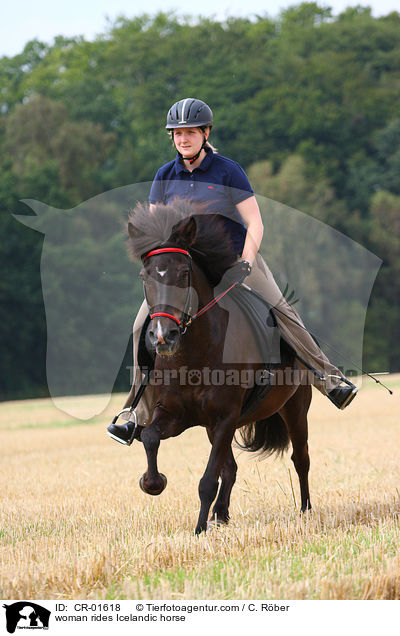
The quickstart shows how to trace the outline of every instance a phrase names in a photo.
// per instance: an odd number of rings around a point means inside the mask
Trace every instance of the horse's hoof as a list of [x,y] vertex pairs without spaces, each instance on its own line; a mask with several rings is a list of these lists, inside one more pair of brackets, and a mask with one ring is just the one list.
[[165,475],[159,472],[159,478],[160,478],[159,482],[151,487],[146,487],[144,482],[146,474],[143,474],[139,481],[139,485],[142,491],[148,494],[155,496],[161,494],[167,486],[167,479]]
[[226,526],[228,523],[228,521],[221,519],[216,518],[218,519],[210,519],[207,524],[207,532],[211,532],[222,527]]
[[198,525],[195,530],[195,534],[196,536],[200,536],[203,532],[205,533],[207,529],[207,526]]
[[312,512],[312,507],[310,502],[308,501],[307,500],[307,504],[301,507],[300,514],[308,513]]

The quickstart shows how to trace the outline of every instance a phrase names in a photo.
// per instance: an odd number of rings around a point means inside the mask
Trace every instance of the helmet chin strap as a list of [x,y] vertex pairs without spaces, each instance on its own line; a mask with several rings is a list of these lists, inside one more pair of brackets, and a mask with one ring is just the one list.
[[199,157],[204,146],[204,144],[203,144],[198,153],[191,157],[184,157],[178,150],[178,153],[182,161],[187,160],[185,161],[189,161],[189,164],[191,164],[195,162]]

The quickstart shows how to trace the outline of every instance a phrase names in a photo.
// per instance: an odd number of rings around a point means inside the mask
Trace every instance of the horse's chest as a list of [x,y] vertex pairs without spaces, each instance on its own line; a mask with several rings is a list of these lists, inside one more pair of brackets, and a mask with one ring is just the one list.
[[191,420],[196,422],[196,425],[206,426],[210,426],[218,416],[221,409],[224,410],[222,404],[227,403],[222,399],[221,401],[221,391],[217,394],[215,387],[206,386],[193,387],[184,400],[184,407],[187,414]]

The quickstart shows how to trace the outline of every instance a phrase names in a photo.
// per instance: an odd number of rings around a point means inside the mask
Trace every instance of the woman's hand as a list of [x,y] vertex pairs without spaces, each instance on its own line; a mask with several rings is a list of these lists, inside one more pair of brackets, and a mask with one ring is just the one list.
[[251,266],[249,262],[245,260],[240,259],[223,274],[222,282],[224,286],[228,287],[236,283],[242,283],[245,279],[251,272]]

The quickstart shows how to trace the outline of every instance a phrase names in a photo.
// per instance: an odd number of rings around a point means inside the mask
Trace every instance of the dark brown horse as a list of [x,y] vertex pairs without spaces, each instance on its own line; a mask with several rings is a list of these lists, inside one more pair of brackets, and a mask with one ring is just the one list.
[[[308,484],[309,465],[307,415],[311,400],[311,386],[290,382],[273,385],[266,396],[248,416],[243,408],[252,389],[232,381],[220,382],[234,371],[238,373],[260,370],[261,364],[257,357],[257,347],[250,327],[244,320],[237,305],[232,305],[228,311],[220,303],[209,306],[215,296],[215,287],[225,271],[235,262],[236,256],[223,229],[215,217],[204,217],[187,203],[177,201],[175,206],[158,205],[151,212],[147,206],[139,206],[131,212],[128,225],[129,241],[133,256],[142,258],[143,266],[141,273],[151,318],[148,336],[156,352],[154,373],[160,378],[168,371],[168,383],[154,383],[154,409],[150,423],[139,431],[147,456],[148,468],[141,480],[141,489],[150,494],[160,494],[166,486],[166,478],[158,471],[157,456],[160,441],[180,434],[191,426],[204,426],[212,446],[206,469],[199,483],[200,511],[195,533],[206,531],[210,508],[213,502],[212,517],[220,523],[228,523],[230,495],[236,478],[237,466],[231,448],[236,429],[241,429],[242,448],[269,453],[282,452],[292,443],[293,451],[292,457],[300,482],[302,512],[311,508]],[[228,333],[228,321],[230,334],[230,353],[232,358],[241,361],[236,364],[224,361],[224,349]],[[296,368],[295,358],[290,352],[284,369],[291,371]],[[196,315],[193,319],[193,295],[197,299]]]

